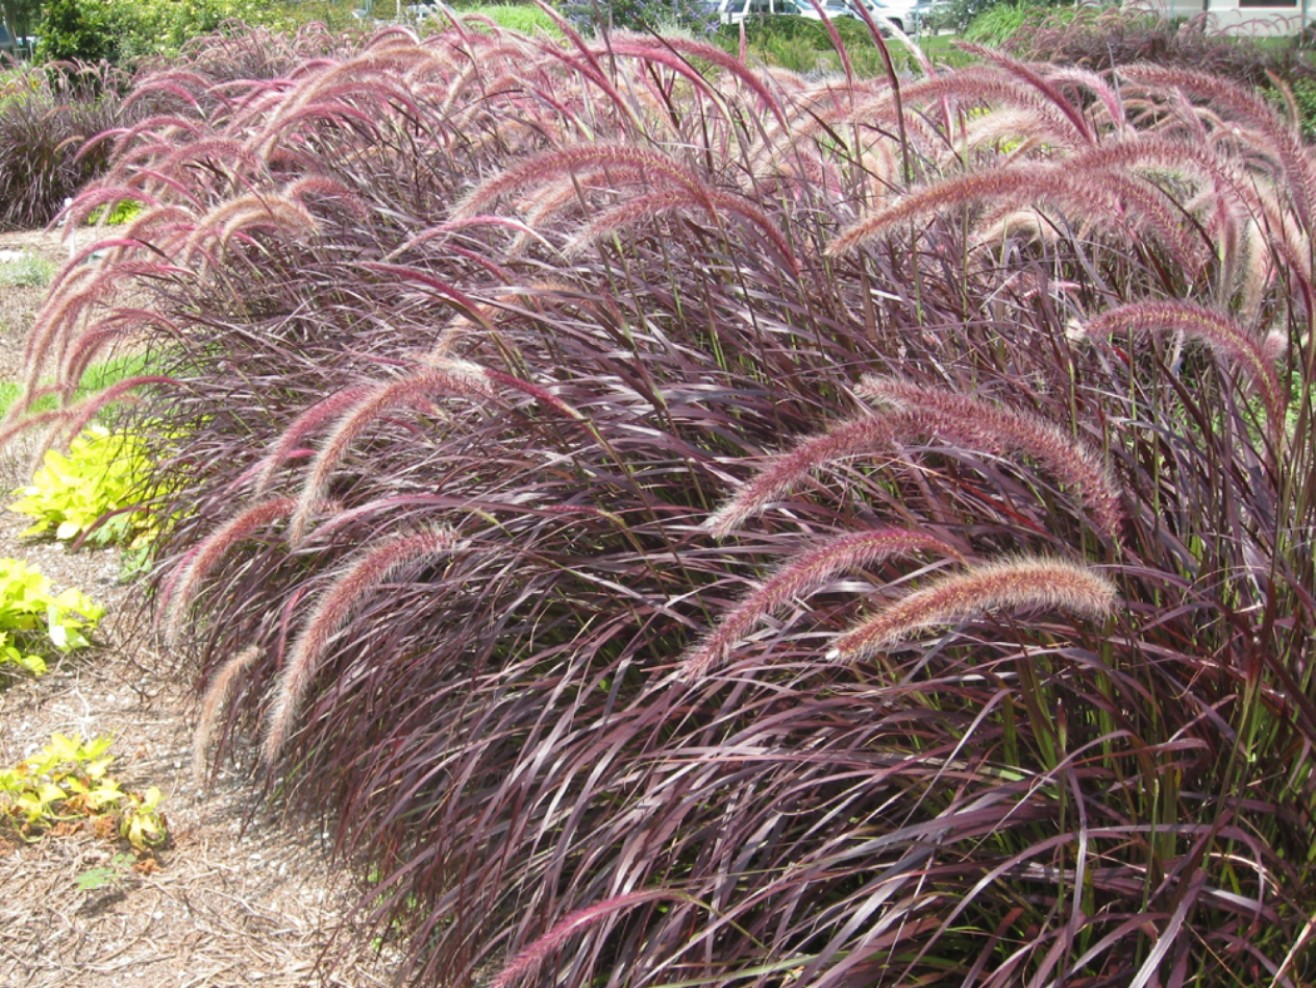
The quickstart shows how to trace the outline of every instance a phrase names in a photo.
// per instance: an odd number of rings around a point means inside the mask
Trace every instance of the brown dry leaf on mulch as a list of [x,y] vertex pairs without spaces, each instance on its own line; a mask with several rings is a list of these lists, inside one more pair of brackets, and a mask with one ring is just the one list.
[[[332,862],[321,834],[286,825],[260,806],[261,794],[247,781],[223,773],[209,792],[190,780],[191,737],[196,706],[173,658],[156,652],[135,590],[119,582],[119,563],[115,553],[66,553],[63,547],[21,539],[26,520],[0,510],[0,557],[20,557],[52,578],[57,590],[74,585],[107,607],[97,647],[58,661],[45,677],[0,688],[0,766],[10,766],[47,743],[52,733],[114,736],[112,773],[129,789],[161,788],[172,841],[150,864],[134,868],[113,842],[76,826],[32,844],[0,840],[0,986],[12,988],[108,988],[131,984],[192,988],[330,985],[361,988],[393,984],[391,958],[377,956],[366,936],[334,935],[360,897],[341,863]],[[23,335],[41,300],[39,291],[3,289],[0,302],[0,378],[15,376]],[[68,255],[56,234],[0,234],[0,250],[36,250],[57,261]],[[0,496],[25,481],[31,452],[11,449],[0,460]],[[99,882],[77,882],[96,868]]]

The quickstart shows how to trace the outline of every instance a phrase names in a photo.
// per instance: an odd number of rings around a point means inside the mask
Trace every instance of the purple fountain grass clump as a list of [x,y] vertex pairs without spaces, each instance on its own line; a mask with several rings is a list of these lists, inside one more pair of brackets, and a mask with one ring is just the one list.
[[953,622],[999,608],[1019,609],[1037,607],[1058,609],[1095,619],[1112,613],[1118,596],[1112,583],[1088,568],[1061,560],[1041,558],[1022,558],[976,565],[967,571],[942,577],[926,587],[902,597],[856,627],[838,637],[826,657],[846,661],[861,661],[927,628]]
[[266,764],[273,764],[287,743],[303,701],[313,682],[323,652],[363,597],[376,591],[408,567],[431,561],[434,557],[452,552],[459,544],[456,534],[446,527],[399,535],[349,561],[321,594],[304,623],[274,689],[262,751]]
[[790,559],[723,617],[714,631],[681,659],[680,678],[696,681],[725,659],[727,653],[759,620],[798,597],[819,589],[841,572],[875,566],[890,558],[917,552],[934,552],[950,558],[963,559],[958,551],[942,540],[929,535],[904,529],[886,528],[838,536],[815,548]]
[[[1316,744],[1305,673],[1314,617],[1309,381],[1310,237],[1289,186],[1302,169],[1257,105],[1206,103],[1178,83],[995,61],[910,80],[810,79],[759,69],[682,39],[576,36],[561,45],[456,24],[423,41],[393,30],[362,51],[328,44],[270,78],[210,65],[201,50],[137,99],[155,120],[108,138],[116,170],[76,208],[139,190],[155,204],[116,236],[102,261],[62,272],[29,348],[29,388],[73,400],[84,369],[115,340],[149,347],[160,377],[114,414],[149,437],[178,516],[154,546],[160,620],[203,692],[196,756],[255,748],[280,798],[332,824],[342,851],[384,874],[363,911],[406,943],[403,982],[588,985],[604,982],[729,984],[1132,983],[1140,974],[1209,982],[1225,957],[1235,981],[1265,984],[1305,943],[1313,904],[1310,793],[1273,763]],[[1207,308],[1239,326],[1196,320],[1250,391],[1241,400],[1167,377],[1163,361],[1129,363],[1065,339],[1066,323],[1158,333],[1097,312],[1152,297]],[[1252,421],[1287,410],[1295,439],[1275,443]],[[963,622],[965,634],[934,649],[892,647]],[[1251,399],[1286,386],[1303,405]],[[729,539],[766,512],[761,535]],[[479,551],[455,551],[477,523]],[[22,421],[59,426],[66,409]],[[258,69],[259,42],[238,54]]]

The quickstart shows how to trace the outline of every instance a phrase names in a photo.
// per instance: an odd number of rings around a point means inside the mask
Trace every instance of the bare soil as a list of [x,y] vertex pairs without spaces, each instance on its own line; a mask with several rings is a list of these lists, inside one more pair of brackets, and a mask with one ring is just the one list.
[[[48,742],[52,732],[114,737],[112,774],[132,789],[160,786],[173,842],[157,856],[158,870],[116,866],[114,856],[125,849],[83,830],[30,843],[0,839],[0,988],[120,988],[123,984],[187,988],[329,985],[356,988],[394,984],[392,958],[378,956],[364,936],[335,936],[360,896],[341,865],[329,857],[324,834],[285,824],[261,803],[261,793],[240,774],[222,773],[211,789],[192,781],[190,765],[196,703],[178,657],[159,652],[137,589],[120,581],[118,555],[110,552],[67,553],[62,546],[22,539],[26,520],[0,510],[0,556],[20,558],[44,571],[61,588],[75,585],[108,608],[95,647],[54,663],[46,676],[0,688],[0,766],[10,766]],[[15,377],[21,365],[22,339],[43,299],[43,289],[0,289],[0,379]],[[0,233],[0,250],[33,250],[60,262],[70,251],[55,233]],[[17,448],[0,455],[0,495],[26,481],[32,452]],[[84,892],[76,880],[93,868],[111,868],[114,880]]]

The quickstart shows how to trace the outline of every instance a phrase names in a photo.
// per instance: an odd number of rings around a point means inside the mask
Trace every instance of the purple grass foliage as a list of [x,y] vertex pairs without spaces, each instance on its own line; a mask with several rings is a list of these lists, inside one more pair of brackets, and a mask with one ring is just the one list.
[[451,530],[436,529],[402,535],[369,547],[360,557],[351,560],[316,600],[281,672],[272,702],[263,749],[266,762],[273,763],[285,746],[303,700],[317,671],[321,655],[362,598],[387,584],[408,567],[454,550],[456,541]]
[[105,172],[111,149],[102,145],[78,152],[86,140],[121,123],[123,94],[130,82],[125,73],[105,65],[55,64],[48,68],[0,59],[0,230],[45,226],[57,217],[66,199],[76,194],[83,184]]
[[128,344],[150,350],[154,382],[113,414],[150,441],[166,524],[153,547],[153,611],[204,696],[197,757],[213,767],[238,753],[290,814],[327,821],[341,857],[375,874],[349,935],[397,936],[409,984],[608,985],[1303,985],[1312,981],[1316,880],[1316,598],[1316,361],[1310,158],[1264,104],[1186,68],[1090,72],[1003,57],[919,79],[801,78],[662,37],[532,39],[459,19],[424,40],[394,29],[352,48],[324,38],[270,51],[239,37],[142,79],[128,102],[144,114],[102,141],[110,171],[73,209],[139,191],[148,208],[103,251],[58,274],[26,351],[28,391],[4,429],[58,430],[103,401],[24,414],[40,391],[73,400],[80,369]]

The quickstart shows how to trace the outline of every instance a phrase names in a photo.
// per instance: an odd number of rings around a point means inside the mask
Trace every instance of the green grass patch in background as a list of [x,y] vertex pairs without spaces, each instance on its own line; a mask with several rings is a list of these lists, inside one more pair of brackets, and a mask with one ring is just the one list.
[[0,263],[0,287],[45,287],[50,283],[57,268],[55,263],[30,252],[23,252],[18,259]]
[[[780,16],[752,18],[744,23],[746,46],[751,63],[760,63],[808,75],[839,73],[842,69],[841,60],[824,25],[819,21],[803,17],[784,15]],[[837,18],[834,22],[856,74],[861,77],[876,77],[886,72],[882,56],[865,23],[855,18]],[[929,35],[914,40],[926,56],[940,64],[961,65],[972,61],[972,57],[954,48],[949,37]],[[900,72],[918,71],[917,61],[908,47],[896,38],[887,38],[886,42],[894,64]],[[724,25],[717,29],[713,41],[733,55],[739,51],[741,25]]]
[[[456,10],[460,14],[476,14],[491,19],[500,27],[528,35],[542,33],[555,38],[562,38],[563,34],[549,15],[536,6],[517,4],[499,4],[461,7]],[[446,27],[447,21],[443,18],[437,18],[434,23]]]
[[[76,401],[128,378],[151,373],[156,359],[146,353],[137,353],[114,358],[105,362],[94,364],[85,372],[71,400]],[[3,380],[0,384],[0,417],[5,414],[22,393],[22,387],[17,381]],[[52,409],[57,405],[54,396],[48,395],[37,400],[34,404],[32,411],[39,412]]]

